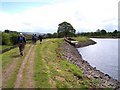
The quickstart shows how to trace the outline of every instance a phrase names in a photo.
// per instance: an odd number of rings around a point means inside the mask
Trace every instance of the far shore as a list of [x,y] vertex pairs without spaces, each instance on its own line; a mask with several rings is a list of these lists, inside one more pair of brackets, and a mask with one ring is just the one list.
[[88,38],[98,38],[109,39],[120,39],[120,37],[100,37],[95,36],[91,37]]

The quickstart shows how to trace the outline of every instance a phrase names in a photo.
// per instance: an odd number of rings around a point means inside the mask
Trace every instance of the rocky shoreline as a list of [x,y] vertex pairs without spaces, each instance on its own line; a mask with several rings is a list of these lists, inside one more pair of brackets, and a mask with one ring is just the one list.
[[83,60],[81,53],[80,55],[77,49],[75,48],[78,47],[82,47],[90,45],[97,43],[96,42],[90,39],[90,40],[80,42],[79,41],[77,45],[72,45],[68,42],[67,42],[63,44],[61,44],[62,51],[64,58],[71,62],[77,66],[82,69],[85,76],[86,77],[92,80],[92,79],[96,79],[100,81],[100,83],[94,83],[95,88],[111,88],[115,90],[119,90],[120,88],[120,82],[119,82],[115,79],[114,79],[107,74],[105,74],[99,70],[96,69],[96,67],[92,67],[87,61]]

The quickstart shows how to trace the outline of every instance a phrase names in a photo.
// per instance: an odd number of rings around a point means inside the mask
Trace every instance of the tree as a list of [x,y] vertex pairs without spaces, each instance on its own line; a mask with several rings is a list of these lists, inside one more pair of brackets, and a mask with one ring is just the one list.
[[75,36],[75,33],[76,31],[71,24],[65,21],[61,23],[57,26],[59,26],[58,29],[57,34],[58,32],[58,37],[72,36]]
[[10,33],[10,30],[5,30],[4,32],[6,33]]
[[112,36],[117,36],[118,31],[116,30],[114,30]]
[[2,45],[11,45],[10,39],[10,35],[7,33],[2,32]]
[[52,38],[52,34],[51,33],[47,33],[46,36],[46,38]]
[[2,32],[0,30],[0,45],[2,45]]
[[96,32],[100,32],[100,29],[97,29]]
[[12,45],[15,45],[17,41],[18,34],[17,33],[14,33],[10,34],[10,41]]
[[57,33],[53,33],[53,38],[57,38]]
[[101,31],[101,35],[106,35],[107,31],[106,33],[106,30],[102,29]]
[[117,37],[120,38],[120,31],[118,31]]

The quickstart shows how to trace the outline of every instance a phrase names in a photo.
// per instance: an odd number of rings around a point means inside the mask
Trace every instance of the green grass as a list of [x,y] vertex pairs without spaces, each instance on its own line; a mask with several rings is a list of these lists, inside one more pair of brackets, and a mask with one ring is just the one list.
[[[0,54],[0,80],[2,80],[2,56]],[[0,88],[2,88],[2,81],[0,81]]]
[[90,39],[87,37],[80,36],[78,37],[77,37],[72,38],[78,41],[85,41]]
[[7,66],[11,61],[11,59],[12,61],[14,57],[13,56],[18,54],[19,53],[18,48],[14,48],[16,49],[13,49],[0,55],[2,58],[2,66],[3,70],[6,66],[7,68]]
[[36,52],[37,54],[35,60],[35,64],[34,71],[35,69],[35,74],[34,78],[36,82],[36,88],[42,88],[46,87],[53,88],[65,88],[63,89],[70,88],[88,88],[90,87],[90,83],[91,83],[89,79],[84,77],[83,72],[82,70],[73,64],[62,58],[58,55],[62,55],[62,53],[60,52],[56,53],[56,51],[60,51],[62,49],[58,46],[62,43],[64,43],[63,39],[47,39],[46,41],[44,40],[42,44],[37,44],[36,47]]
[[45,53],[42,53],[45,51],[46,47],[46,43],[43,42],[42,45],[36,45],[36,51],[35,64],[35,73],[34,77],[36,78],[34,78],[36,82],[36,88],[44,88],[48,87],[49,89],[50,86],[48,82],[48,75],[47,68],[45,66],[43,55],[45,55]]
[[[2,58],[2,69],[3,69],[16,57],[14,56],[18,56],[19,52],[19,49],[17,48],[15,48],[11,50],[4,53],[0,55]],[[26,48],[29,48],[29,45],[26,45]]]
[[4,50],[5,49],[10,48],[12,46],[4,45],[0,45],[0,51]]
[[78,79],[82,79],[83,75],[83,73],[81,69],[76,67],[75,65],[67,62],[68,61],[63,60],[59,63],[61,63],[62,67],[66,69],[67,68],[69,67],[69,72],[73,73],[75,77],[76,76]]
[[91,82],[96,83],[101,83],[101,80],[99,79],[92,79]]
[[[3,86],[3,88],[14,88],[14,86],[17,76],[19,70],[22,62],[24,59],[30,47],[30,45],[26,45],[26,53],[25,51],[24,56],[19,58],[19,60],[17,60],[17,64],[16,67],[13,72],[10,73],[12,73],[10,77]],[[7,52],[5,52],[5,53],[0,55],[1,57],[2,55],[2,67],[3,65],[2,70],[4,70],[5,68],[9,68],[6,66],[13,61],[12,60],[15,58],[11,56],[15,55],[19,53],[18,48],[16,48],[11,50]]]

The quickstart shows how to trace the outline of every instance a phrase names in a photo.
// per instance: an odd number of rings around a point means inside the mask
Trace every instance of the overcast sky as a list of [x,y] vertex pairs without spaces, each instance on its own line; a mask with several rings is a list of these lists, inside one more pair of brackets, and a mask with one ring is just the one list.
[[28,0],[1,0],[0,5],[0,30],[2,31],[6,29],[22,32],[33,32],[48,33],[52,33],[57,32],[58,26],[58,24],[64,21],[66,21],[70,23],[76,30],[78,32],[88,32],[95,31],[98,29],[105,29],[108,31],[114,31],[116,28],[118,31],[118,1],[120,0],[36,0],[32,1]]

